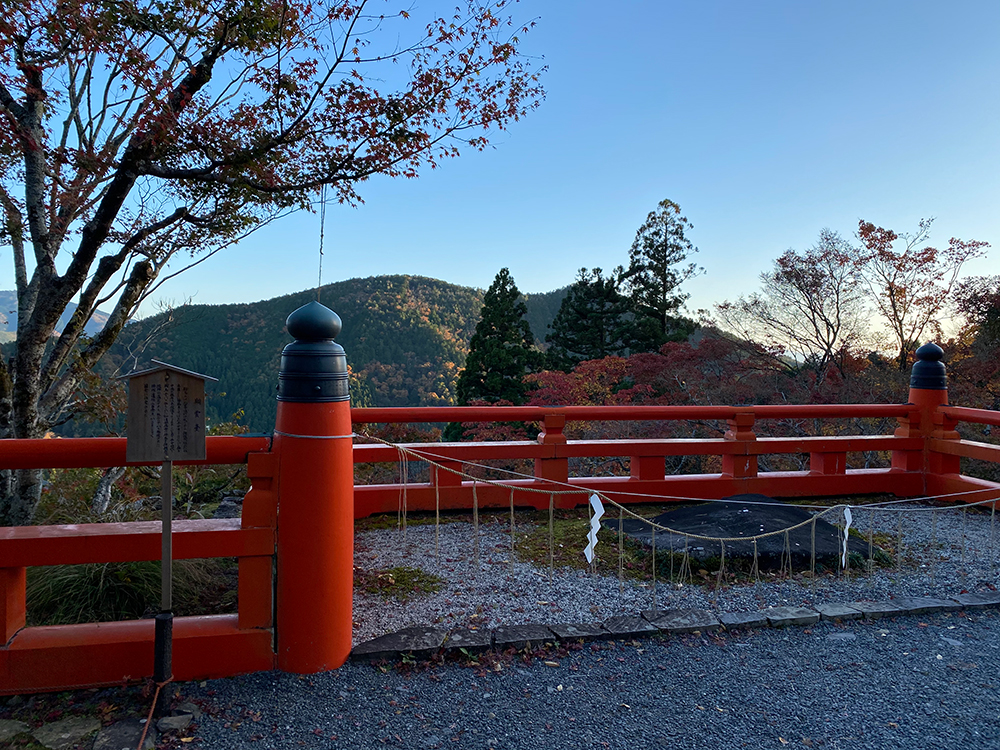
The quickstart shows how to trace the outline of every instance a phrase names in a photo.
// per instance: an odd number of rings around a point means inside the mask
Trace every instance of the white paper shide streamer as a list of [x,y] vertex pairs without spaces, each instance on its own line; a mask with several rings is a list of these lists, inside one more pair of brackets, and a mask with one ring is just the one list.
[[594,511],[594,514],[591,519],[590,530],[587,536],[588,543],[584,550],[584,554],[588,563],[592,563],[594,558],[594,550],[598,540],[597,535],[600,528],[600,520],[605,511],[603,504],[597,494],[592,494],[589,499],[591,505]]
[[850,507],[844,509],[844,515],[845,523],[843,533],[842,562],[842,569],[847,569],[849,531],[852,524],[852,513]]

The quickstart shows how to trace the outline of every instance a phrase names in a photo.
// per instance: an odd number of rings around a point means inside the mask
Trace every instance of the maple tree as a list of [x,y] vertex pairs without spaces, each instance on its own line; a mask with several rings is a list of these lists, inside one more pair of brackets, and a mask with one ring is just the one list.
[[803,253],[790,249],[774,261],[772,270],[760,274],[761,291],[715,307],[723,326],[747,341],[762,344],[775,353],[775,361],[794,372],[804,367],[814,371],[817,384],[823,384],[831,367],[839,366],[845,354],[861,344],[867,325],[863,293],[856,283],[853,261],[857,252],[838,233],[824,228],[816,245]]
[[956,306],[967,322],[972,336],[978,344],[989,347],[1000,345],[1000,276],[974,276],[962,280],[955,289]]
[[[542,99],[537,66],[519,54],[520,38],[532,24],[513,23],[510,0],[466,0],[447,16],[418,20],[409,2],[356,0],[188,0],[178,3],[144,0],[29,0],[9,7],[0,20],[0,203],[2,214],[1,242],[12,250],[18,305],[16,353],[0,367],[0,437],[33,438],[72,416],[81,377],[100,359],[141,303],[161,283],[180,271],[167,265],[173,258],[194,264],[287,212],[314,206],[326,188],[332,200],[359,202],[359,184],[373,175],[412,177],[467,148],[484,149],[493,133],[525,115]],[[6,473],[0,491],[0,523],[28,523],[39,494],[39,472]],[[101,333],[89,338],[82,331],[99,305],[111,305],[110,315]],[[79,307],[56,338],[57,320],[72,300]]]
[[885,320],[893,337],[900,370],[907,368],[909,350],[916,347],[926,332],[941,336],[940,318],[948,306],[950,294],[958,281],[961,268],[967,261],[984,255],[989,243],[975,240],[965,241],[952,237],[946,249],[938,249],[927,244],[933,219],[922,219],[914,233],[901,234],[863,220],[859,221],[858,237],[863,245],[855,260],[855,266],[873,304]]
[[[1000,409],[1000,276],[976,276],[963,279],[955,291],[956,306],[966,322],[956,339],[946,343],[946,353],[948,360],[949,386],[952,402],[967,406],[996,410]],[[977,430],[974,439],[988,441],[996,429],[968,424],[963,426],[964,431]]]

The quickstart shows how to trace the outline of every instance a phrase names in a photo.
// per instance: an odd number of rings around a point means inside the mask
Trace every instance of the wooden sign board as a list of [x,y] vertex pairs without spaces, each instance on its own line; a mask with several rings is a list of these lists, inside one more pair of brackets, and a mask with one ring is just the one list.
[[131,462],[190,460],[204,460],[206,456],[205,431],[205,380],[212,378],[171,366],[157,363],[161,366],[127,375],[129,389],[126,461]]

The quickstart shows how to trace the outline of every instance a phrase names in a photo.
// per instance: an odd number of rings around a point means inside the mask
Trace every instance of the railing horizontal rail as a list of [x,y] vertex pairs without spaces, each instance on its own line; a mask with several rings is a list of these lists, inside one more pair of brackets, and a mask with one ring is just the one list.
[[[111,686],[137,680],[148,674],[153,660],[154,620],[144,620],[32,627],[21,629],[6,648],[0,648],[0,695],[74,689],[84,686]],[[181,617],[174,618],[172,670],[174,680],[187,681],[275,669],[271,631],[264,629],[243,629],[236,614],[211,616]]]
[[[824,452],[831,453],[901,450],[921,450],[922,439],[888,436],[834,436],[830,437],[760,438],[754,441],[733,441],[720,438],[694,439],[569,441],[564,444],[542,444],[528,441],[461,443],[420,443],[406,444],[401,447],[423,454],[432,460],[436,457],[451,461],[475,461],[503,459],[516,459],[633,456],[742,455],[757,455]],[[399,461],[399,452],[396,448],[383,445],[359,444],[354,446],[354,464]]]
[[[159,560],[161,552],[160,521],[13,527],[0,527],[0,568],[9,568],[52,565]],[[275,539],[273,528],[240,528],[241,519],[211,519],[207,520],[178,520],[173,523],[173,555],[175,559],[266,556],[274,555]]]
[[993,426],[1000,426],[1000,412],[972,408],[962,407],[945,406],[940,408],[940,412],[947,417],[958,421],[970,423],[985,424]]
[[[512,489],[515,506],[543,509],[549,505],[548,491],[558,493],[554,499],[556,508],[570,508],[586,503],[586,495],[595,490],[603,492],[618,502],[626,503],[662,501],[680,497],[687,498],[717,499],[740,493],[759,493],[775,497],[820,497],[878,493],[882,492],[914,496],[924,494],[923,477],[919,474],[881,468],[849,470],[837,475],[823,475],[807,471],[762,473],[751,477],[740,478],[717,474],[673,475],[656,480],[639,480],[633,477],[572,477],[564,482],[552,483],[530,479],[504,479],[502,486],[478,482],[477,499],[480,509],[509,507]],[[470,510],[473,504],[473,482],[466,480],[460,485],[437,488],[431,483],[411,483],[407,485],[407,507],[409,511]],[[355,517],[362,518],[372,514],[398,512],[401,506],[401,484],[359,486],[355,487]]]
[[1000,463],[1000,446],[981,442],[962,440],[955,441],[953,440],[931,439],[927,442],[929,449],[934,452],[996,463]]
[[[5,439],[0,441],[0,469],[79,468],[124,466],[129,465],[158,465],[159,461],[130,464],[125,461],[126,449],[126,437],[103,438]],[[270,446],[270,436],[210,436],[206,438],[206,459],[201,461],[175,461],[180,465],[246,464],[248,453],[268,450]]]
[[810,405],[720,406],[580,406],[558,407],[521,406],[420,407],[352,408],[352,422],[356,424],[367,423],[414,423],[540,421],[547,415],[560,415],[571,421],[712,420],[724,420],[733,418],[738,414],[751,414],[762,419],[902,417],[918,410],[916,406],[905,404],[873,404],[869,405],[818,404]]

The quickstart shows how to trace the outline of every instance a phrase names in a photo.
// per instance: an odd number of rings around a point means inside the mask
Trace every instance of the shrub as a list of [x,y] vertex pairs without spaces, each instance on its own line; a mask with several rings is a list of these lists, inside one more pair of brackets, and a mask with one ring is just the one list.
[[[159,611],[161,573],[159,561],[145,561],[75,565],[63,565],[29,568],[26,599],[30,625],[110,621],[141,618]],[[219,590],[219,581],[224,575],[224,566],[217,560],[179,560],[173,564],[173,597],[178,611],[185,611],[202,602],[205,590]],[[227,604],[225,596],[218,598],[223,604]]]

